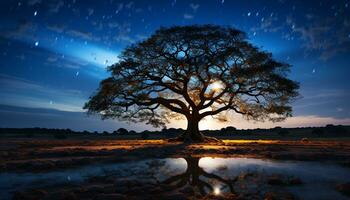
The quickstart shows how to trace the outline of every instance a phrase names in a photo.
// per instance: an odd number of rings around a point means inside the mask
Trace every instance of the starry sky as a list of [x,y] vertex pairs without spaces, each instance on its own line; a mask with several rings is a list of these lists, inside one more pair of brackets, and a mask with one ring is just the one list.
[[[215,129],[230,125],[239,128],[265,128],[277,126],[289,127],[304,126],[322,126],[326,124],[350,124],[350,82],[350,0],[307,1],[303,0],[289,1],[285,0],[269,1],[251,0],[192,0],[135,0],[131,1],[109,0],[0,0],[0,127],[35,127],[68,128],[76,130],[113,130],[120,127],[139,131],[152,128],[142,124],[121,123],[116,120],[101,120],[96,116],[87,116],[82,108],[84,104],[97,88],[100,81],[108,76],[105,67],[118,61],[118,55],[124,47],[149,37],[157,28],[175,25],[212,24],[231,26],[246,32],[249,41],[262,49],[273,53],[275,58],[292,65],[289,77],[299,82],[301,95],[293,104],[295,116],[281,123],[257,123],[244,121],[239,115],[232,115],[230,122],[221,124],[210,119],[201,123],[200,129]],[[171,122],[170,127],[185,127],[185,122]]]

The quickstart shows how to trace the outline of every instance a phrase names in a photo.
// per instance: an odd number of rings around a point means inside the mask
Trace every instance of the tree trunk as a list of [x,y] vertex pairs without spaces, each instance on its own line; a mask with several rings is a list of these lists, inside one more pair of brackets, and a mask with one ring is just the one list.
[[188,123],[187,126],[186,134],[189,139],[194,142],[202,142],[204,139],[203,135],[200,133],[199,128],[199,120],[195,119],[197,118],[191,118],[193,119],[188,119],[187,122]]
[[185,157],[186,162],[187,164],[187,168],[186,173],[190,175],[191,179],[191,184],[192,186],[196,186],[199,185],[199,178],[201,170],[199,166],[199,159],[201,158],[189,157]]
[[180,136],[175,138],[171,138],[167,140],[170,142],[190,142],[188,143],[195,142],[203,142],[218,143],[222,143],[222,141],[213,137],[204,136],[199,130],[199,125],[200,117],[194,117],[199,115],[192,115],[192,116],[187,118],[187,130]]

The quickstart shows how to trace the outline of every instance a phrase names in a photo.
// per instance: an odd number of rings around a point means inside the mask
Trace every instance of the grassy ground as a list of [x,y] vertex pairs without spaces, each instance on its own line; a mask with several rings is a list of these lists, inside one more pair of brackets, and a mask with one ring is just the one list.
[[160,139],[156,140],[152,139],[146,140],[131,140],[126,138],[104,137],[93,137],[72,137],[68,139],[54,139],[45,137],[25,138],[2,138],[0,142],[0,158],[2,161],[0,165],[0,171],[33,170],[46,170],[89,164],[95,162],[112,162],[119,160],[142,159],[152,157],[160,158],[169,157],[183,157],[187,155],[194,155],[200,157],[208,156],[225,157],[249,157],[279,159],[294,160],[328,160],[345,164],[350,163],[350,142],[349,138],[334,139],[324,139],[320,138],[314,139],[293,140],[292,138],[284,138],[283,140],[267,138],[261,139],[223,139],[221,144],[193,144],[171,143]]
[[[140,160],[148,158],[162,158],[206,157],[235,157],[273,159],[278,160],[296,160],[329,162],[348,167],[350,166],[350,138],[322,138],[304,139],[289,137],[253,137],[243,139],[234,137],[228,138],[222,138],[223,143],[199,144],[170,143],[162,139],[139,140],[124,136],[105,136],[101,137],[81,135],[73,135],[65,139],[58,139],[45,135],[40,135],[30,138],[19,135],[3,135],[0,141],[0,172],[40,172],[53,171],[68,168],[76,168],[87,165],[99,163],[114,163]],[[136,182],[116,182],[113,176],[106,177],[96,177],[80,185],[67,185],[35,190],[15,192],[14,199],[100,199],[130,199],[130,195],[134,195],[135,199],[140,199],[148,197],[151,199],[155,196],[168,199],[242,199],[236,195],[224,196],[193,196],[190,190],[177,193],[162,193],[166,189],[159,185],[151,186],[144,183]],[[243,199],[296,199],[289,193],[264,193],[263,196],[244,198]],[[123,190],[116,193],[116,188],[120,188],[120,185],[125,186]],[[240,178],[246,179],[246,175]]]

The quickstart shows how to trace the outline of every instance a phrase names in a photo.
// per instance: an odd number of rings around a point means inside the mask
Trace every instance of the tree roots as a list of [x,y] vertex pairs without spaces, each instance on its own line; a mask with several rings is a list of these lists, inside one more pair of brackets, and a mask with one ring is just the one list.
[[218,144],[218,143],[222,144],[223,142],[221,140],[214,137],[204,136],[204,135],[201,137],[197,139],[193,139],[187,134],[182,134],[182,135],[177,137],[168,139],[167,141],[170,142],[175,142],[192,143],[214,143]]

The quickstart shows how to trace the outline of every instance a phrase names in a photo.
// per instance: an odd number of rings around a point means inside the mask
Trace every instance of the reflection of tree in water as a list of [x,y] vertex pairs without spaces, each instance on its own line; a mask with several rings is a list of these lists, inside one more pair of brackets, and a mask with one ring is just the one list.
[[228,187],[231,193],[235,193],[233,185],[237,180],[237,178],[233,179],[234,180],[225,179],[215,174],[209,173],[205,171],[199,166],[199,162],[200,158],[191,157],[187,157],[183,159],[185,159],[187,164],[187,168],[185,172],[184,173],[173,176],[163,181],[163,184],[169,185],[173,189],[177,189],[189,184],[195,189],[197,187],[201,195],[206,195],[208,190],[210,194],[211,193],[215,191],[214,190],[213,186],[204,180],[200,179],[200,177],[204,177],[210,180],[214,180],[218,181],[222,183]]

